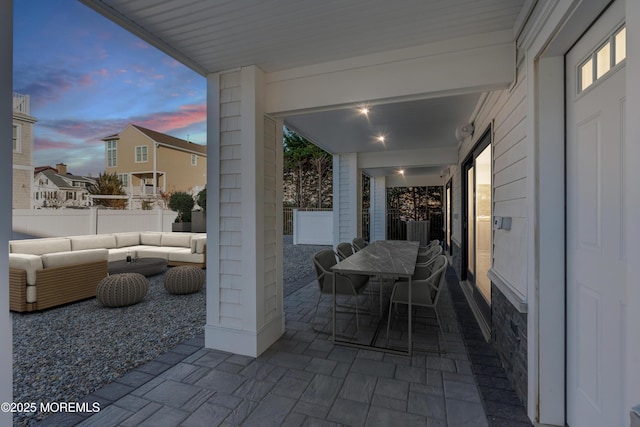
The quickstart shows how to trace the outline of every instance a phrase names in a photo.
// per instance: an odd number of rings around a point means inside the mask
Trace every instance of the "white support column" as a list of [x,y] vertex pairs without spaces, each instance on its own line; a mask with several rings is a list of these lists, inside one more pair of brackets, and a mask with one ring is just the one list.
[[[0,63],[2,67],[0,71],[0,122],[0,140],[9,141],[12,134],[12,116],[13,106],[12,102],[13,28],[13,0],[0,0],[0,10],[4,11],[0,15]],[[8,245],[3,243],[0,247],[0,278],[0,294],[5,296],[0,299],[0,342],[5,343],[0,348],[0,402],[12,402],[12,323],[9,309],[8,262]],[[1,144],[0,148],[4,154],[0,155],[0,182],[4,189],[3,194],[12,195],[12,144]],[[4,203],[0,209],[0,236],[3,242],[10,240],[12,227],[12,208],[11,203]],[[12,413],[3,411],[0,415],[0,425],[12,425]],[[7,200],[11,200],[10,195]]]
[[334,234],[333,232],[334,248],[341,242],[351,242],[353,238],[359,236],[360,227],[359,206],[361,206],[360,189],[360,173],[358,168],[357,153],[350,153],[346,154],[337,154],[333,156],[333,220]]
[[208,188],[217,189],[211,192],[211,206],[207,210],[208,243],[207,254],[207,324],[205,328],[205,346],[250,356],[257,356],[263,352],[284,333],[284,323],[282,265],[282,148],[282,123],[264,115],[263,72],[254,65],[240,69],[208,76]]
[[372,177],[370,181],[370,241],[382,240],[386,240],[386,177],[382,176],[380,177]]

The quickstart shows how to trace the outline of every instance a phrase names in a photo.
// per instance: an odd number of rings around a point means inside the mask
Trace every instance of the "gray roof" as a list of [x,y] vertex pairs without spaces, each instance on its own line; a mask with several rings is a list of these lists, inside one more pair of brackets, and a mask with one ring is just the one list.
[[79,181],[91,184],[95,183],[95,180],[89,177],[77,176],[70,174],[63,175],[56,173],[56,171],[52,169],[47,169],[41,172],[43,174],[56,186],[61,189],[77,189],[80,187],[75,187],[71,184],[65,180],[65,178],[72,181]]

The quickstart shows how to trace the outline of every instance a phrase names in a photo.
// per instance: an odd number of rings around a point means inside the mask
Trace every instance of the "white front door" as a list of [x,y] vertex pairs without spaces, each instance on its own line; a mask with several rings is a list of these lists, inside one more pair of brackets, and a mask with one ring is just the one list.
[[[624,13],[624,0],[619,0],[609,8],[571,50],[566,56],[567,158],[566,218],[567,292],[567,422],[572,427],[628,426],[628,416],[623,416],[624,379],[622,373],[624,362],[623,300],[626,286],[623,217],[624,184],[623,179],[625,88],[625,62],[621,55],[622,43],[625,34],[617,32],[623,27]],[[638,190],[635,184],[629,183],[633,192]]]

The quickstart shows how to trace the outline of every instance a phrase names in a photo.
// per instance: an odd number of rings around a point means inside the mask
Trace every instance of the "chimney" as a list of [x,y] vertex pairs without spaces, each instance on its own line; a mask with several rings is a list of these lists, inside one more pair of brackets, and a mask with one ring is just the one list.
[[59,175],[66,175],[67,173],[67,165],[63,163],[59,163],[55,165]]

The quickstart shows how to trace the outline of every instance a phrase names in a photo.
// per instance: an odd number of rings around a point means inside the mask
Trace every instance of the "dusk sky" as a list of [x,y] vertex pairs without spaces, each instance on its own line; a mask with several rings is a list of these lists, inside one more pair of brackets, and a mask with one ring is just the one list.
[[30,95],[31,115],[36,118],[33,162],[35,166],[54,165],[60,162],[67,163],[69,173],[81,175],[97,175],[105,169],[103,137],[123,131],[128,122],[200,144],[206,144],[206,79],[75,0],[29,0],[14,2],[14,65],[13,84],[15,92]]

